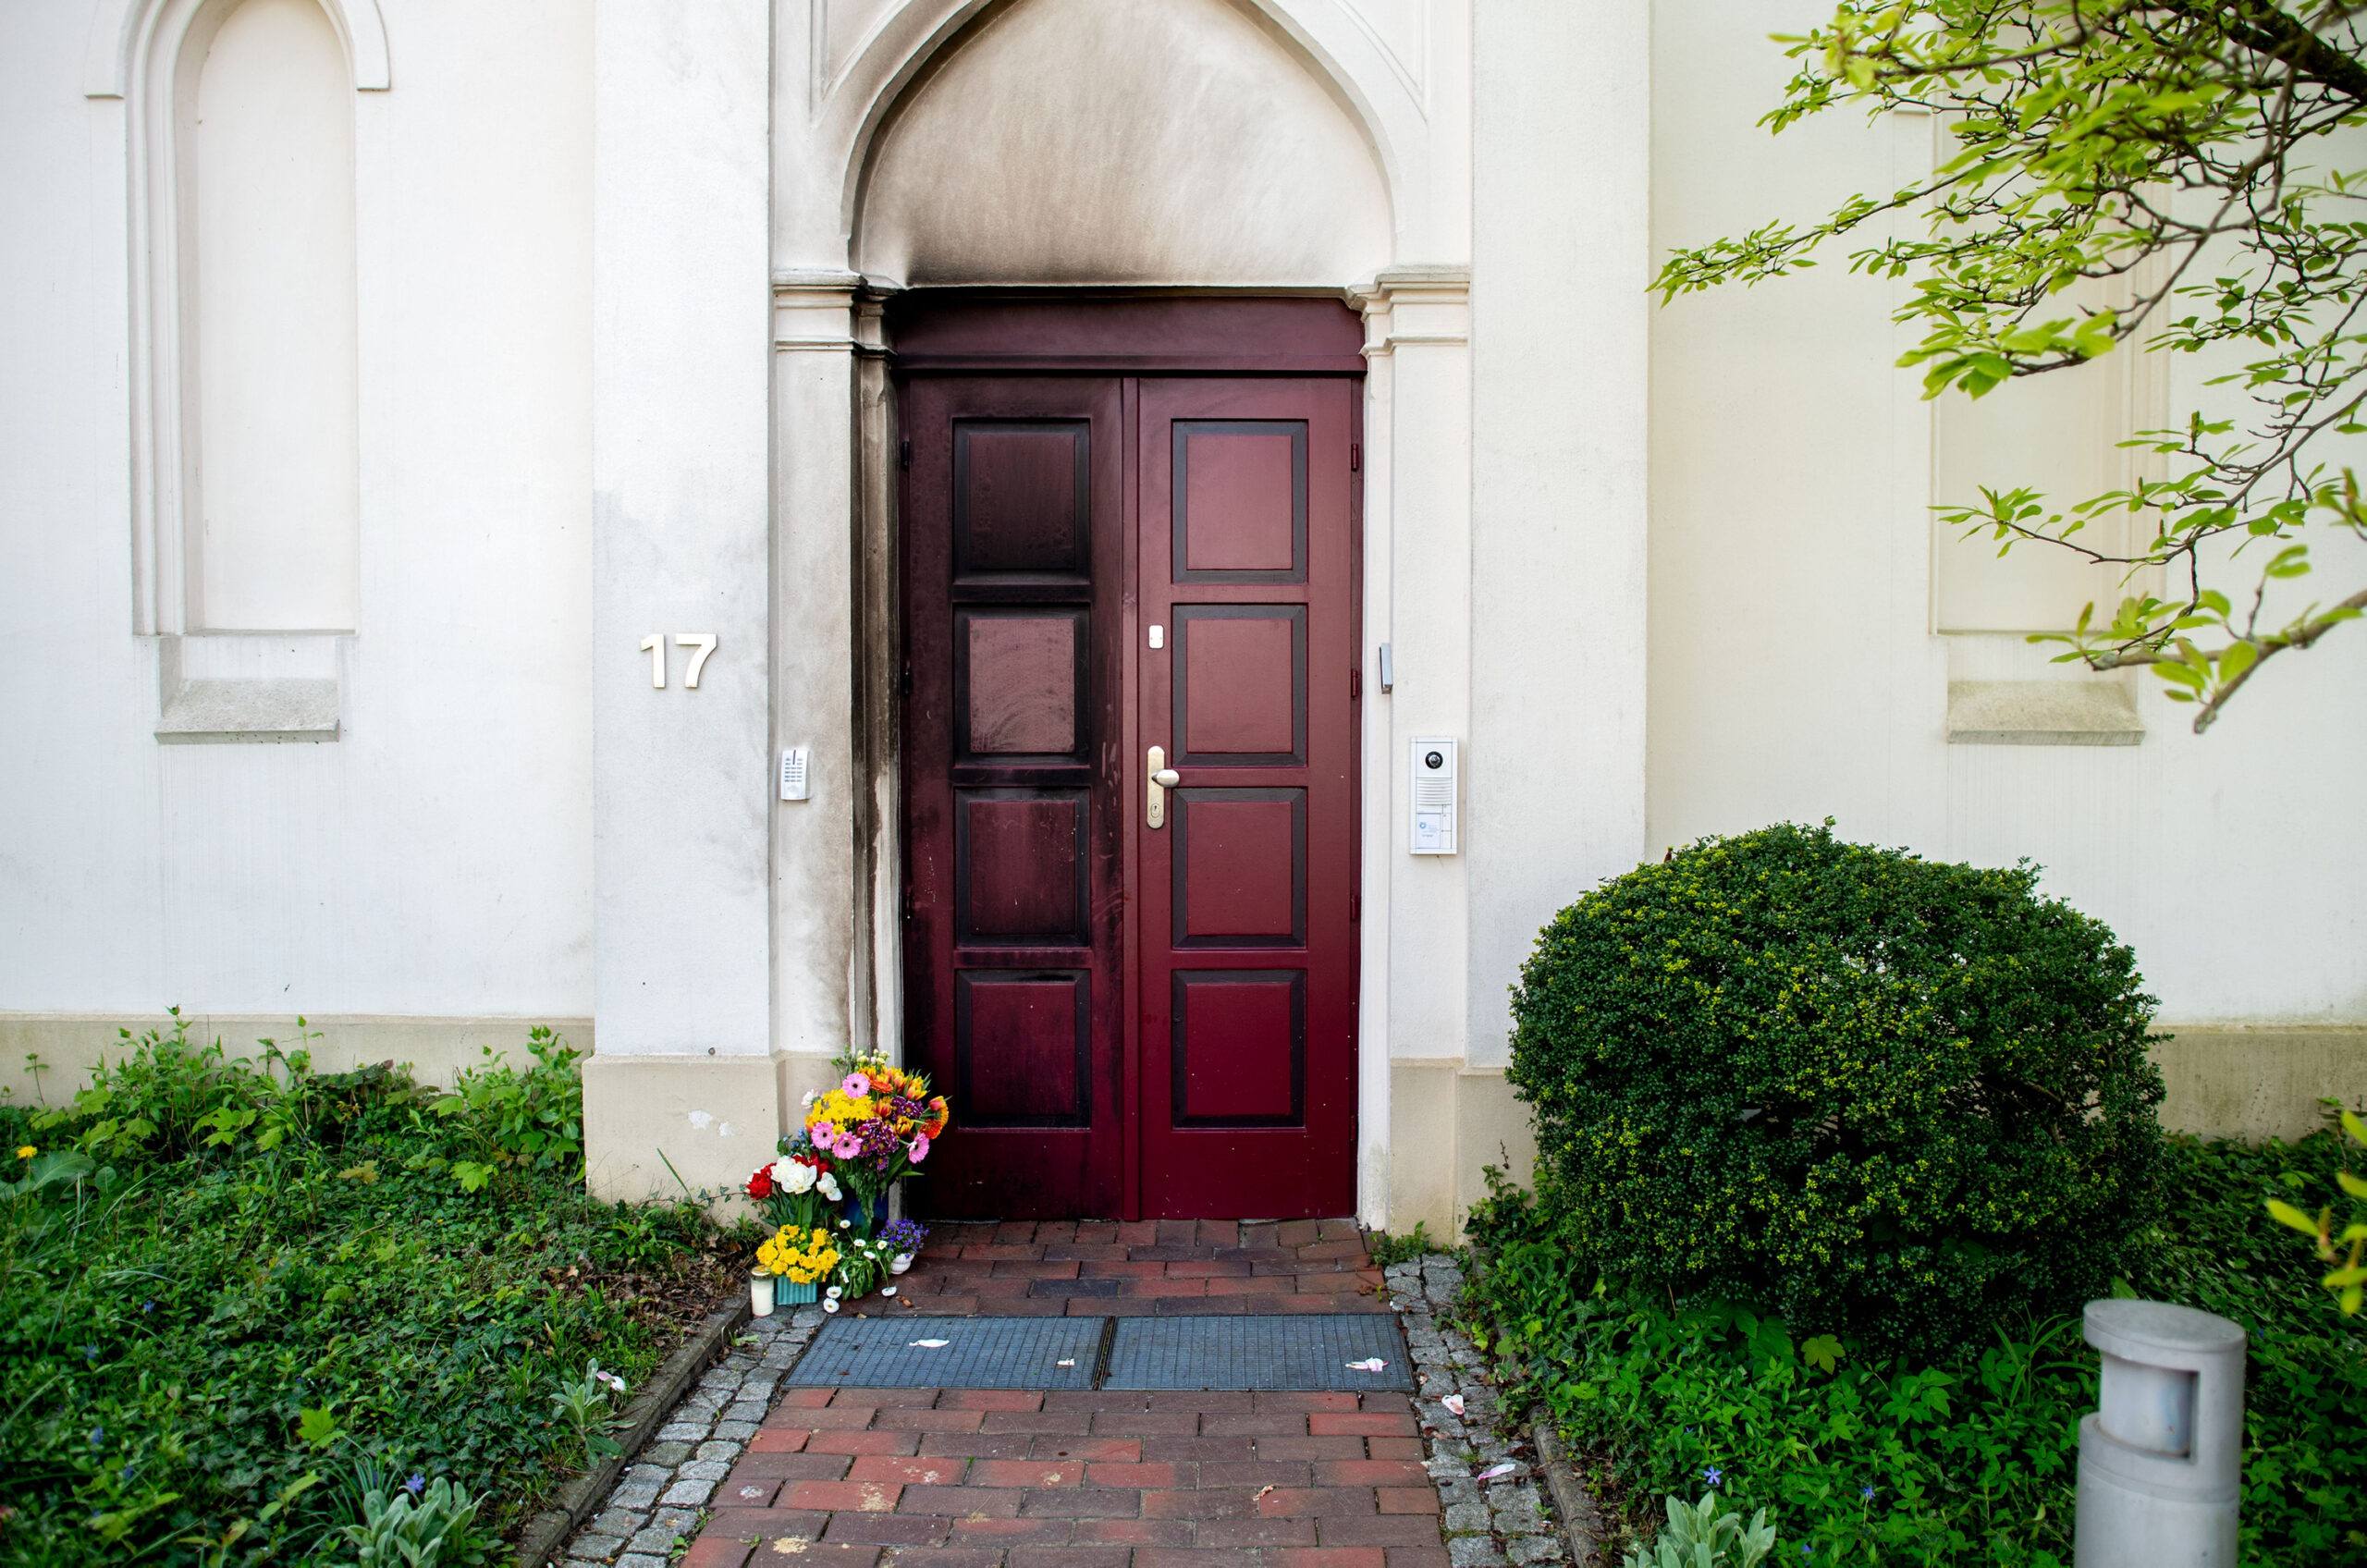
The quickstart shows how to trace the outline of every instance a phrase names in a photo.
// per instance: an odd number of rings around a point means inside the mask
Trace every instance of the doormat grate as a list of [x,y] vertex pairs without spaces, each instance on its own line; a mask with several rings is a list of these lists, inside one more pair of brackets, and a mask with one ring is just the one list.
[[[841,1317],[827,1322],[787,1378],[791,1385],[882,1388],[1003,1388],[1031,1390],[1083,1390],[1092,1387],[1107,1318],[1098,1317],[1020,1318],[950,1317]],[[941,1346],[917,1342],[942,1340]]]
[[[1413,1390],[1408,1353],[1394,1317],[1376,1314],[1311,1315],[1282,1317],[1246,1316],[1119,1319],[1104,1388],[1125,1390]],[[1377,1358],[1386,1363],[1380,1371],[1356,1370],[1347,1364]]]

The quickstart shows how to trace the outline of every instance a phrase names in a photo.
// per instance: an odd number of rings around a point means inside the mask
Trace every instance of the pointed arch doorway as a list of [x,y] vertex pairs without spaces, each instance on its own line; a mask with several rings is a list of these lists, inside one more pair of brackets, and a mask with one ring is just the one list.
[[948,1217],[1304,1218],[1349,1212],[1355,1197],[1361,324],[1337,300],[1280,298],[916,295],[889,307],[899,430],[904,1054],[955,1096],[960,1124],[933,1158],[917,1206]]

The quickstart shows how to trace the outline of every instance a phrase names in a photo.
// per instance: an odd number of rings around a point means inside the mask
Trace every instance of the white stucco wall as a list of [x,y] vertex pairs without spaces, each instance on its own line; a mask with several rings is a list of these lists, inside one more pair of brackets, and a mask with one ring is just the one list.
[[1508,988],[1543,923],[1578,890],[1635,864],[1644,842],[1646,464],[1650,310],[1641,287],[1650,275],[1649,7],[1638,0],[1582,6],[1536,0],[1483,7],[1477,18],[1472,380],[1471,698],[1467,825],[1469,961],[1466,1061],[1499,1068],[1508,1060]]
[[[2204,738],[2149,675],[2132,681],[2147,732],[2137,747],[1949,746],[1944,733],[1948,679],[2049,679],[2044,654],[2010,638],[1941,638],[1930,631],[1929,412],[1914,374],[1892,367],[1912,336],[1888,322],[1894,287],[1850,275],[1837,252],[1815,270],[1776,283],[1693,296],[1653,312],[1650,853],[1699,835],[1834,815],[1844,836],[1981,864],[2042,863],[2046,888],[2107,922],[2131,945],[2168,1022],[2367,1023],[2367,937],[2353,888],[2367,839],[2349,786],[2367,761],[2367,735],[2354,720],[2367,685],[2367,637],[2344,633],[2263,673]],[[1662,0],[1655,9],[1654,236],[1657,251],[1825,211],[1853,191],[1895,190],[1928,164],[1929,121],[1834,113],[1772,138],[1755,127],[1792,70],[1768,32],[1803,29],[1823,13],[1796,5],[1781,15],[1733,0]],[[2172,412],[2190,407],[2210,367],[2179,356],[2169,366]]]
[[124,101],[83,96],[92,7],[69,3],[0,6],[0,1011],[150,1013],[173,1001],[207,1012],[583,1016],[591,1004],[591,788],[588,308],[592,127],[589,16],[559,0],[408,0],[395,11],[396,91],[354,93],[361,386],[359,632],[341,651],[343,737],[327,744],[158,745],[158,643],[132,634]]

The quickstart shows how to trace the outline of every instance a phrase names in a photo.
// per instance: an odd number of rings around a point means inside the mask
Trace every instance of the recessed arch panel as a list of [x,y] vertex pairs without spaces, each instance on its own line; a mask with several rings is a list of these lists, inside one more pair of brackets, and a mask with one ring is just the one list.
[[1369,141],[1335,92],[1263,18],[1223,0],[1022,0],[944,45],[872,139],[858,204],[854,251],[859,271],[912,285],[1062,283],[1334,287],[1388,265],[1392,249],[1390,193]]

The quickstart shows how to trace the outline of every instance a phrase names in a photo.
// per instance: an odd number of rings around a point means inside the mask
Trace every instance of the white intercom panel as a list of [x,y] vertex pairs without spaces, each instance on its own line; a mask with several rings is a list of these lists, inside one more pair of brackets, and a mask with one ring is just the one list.
[[803,746],[785,748],[780,754],[779,799],[784,802],[802,802],[809,799],[809,784],[808,780],[810,748]]
[[1416,738],[1410,741],[1410,826],[1409,852],[1416,854],[1453,854],[1458,852],[1458,742],[1451,738]]

